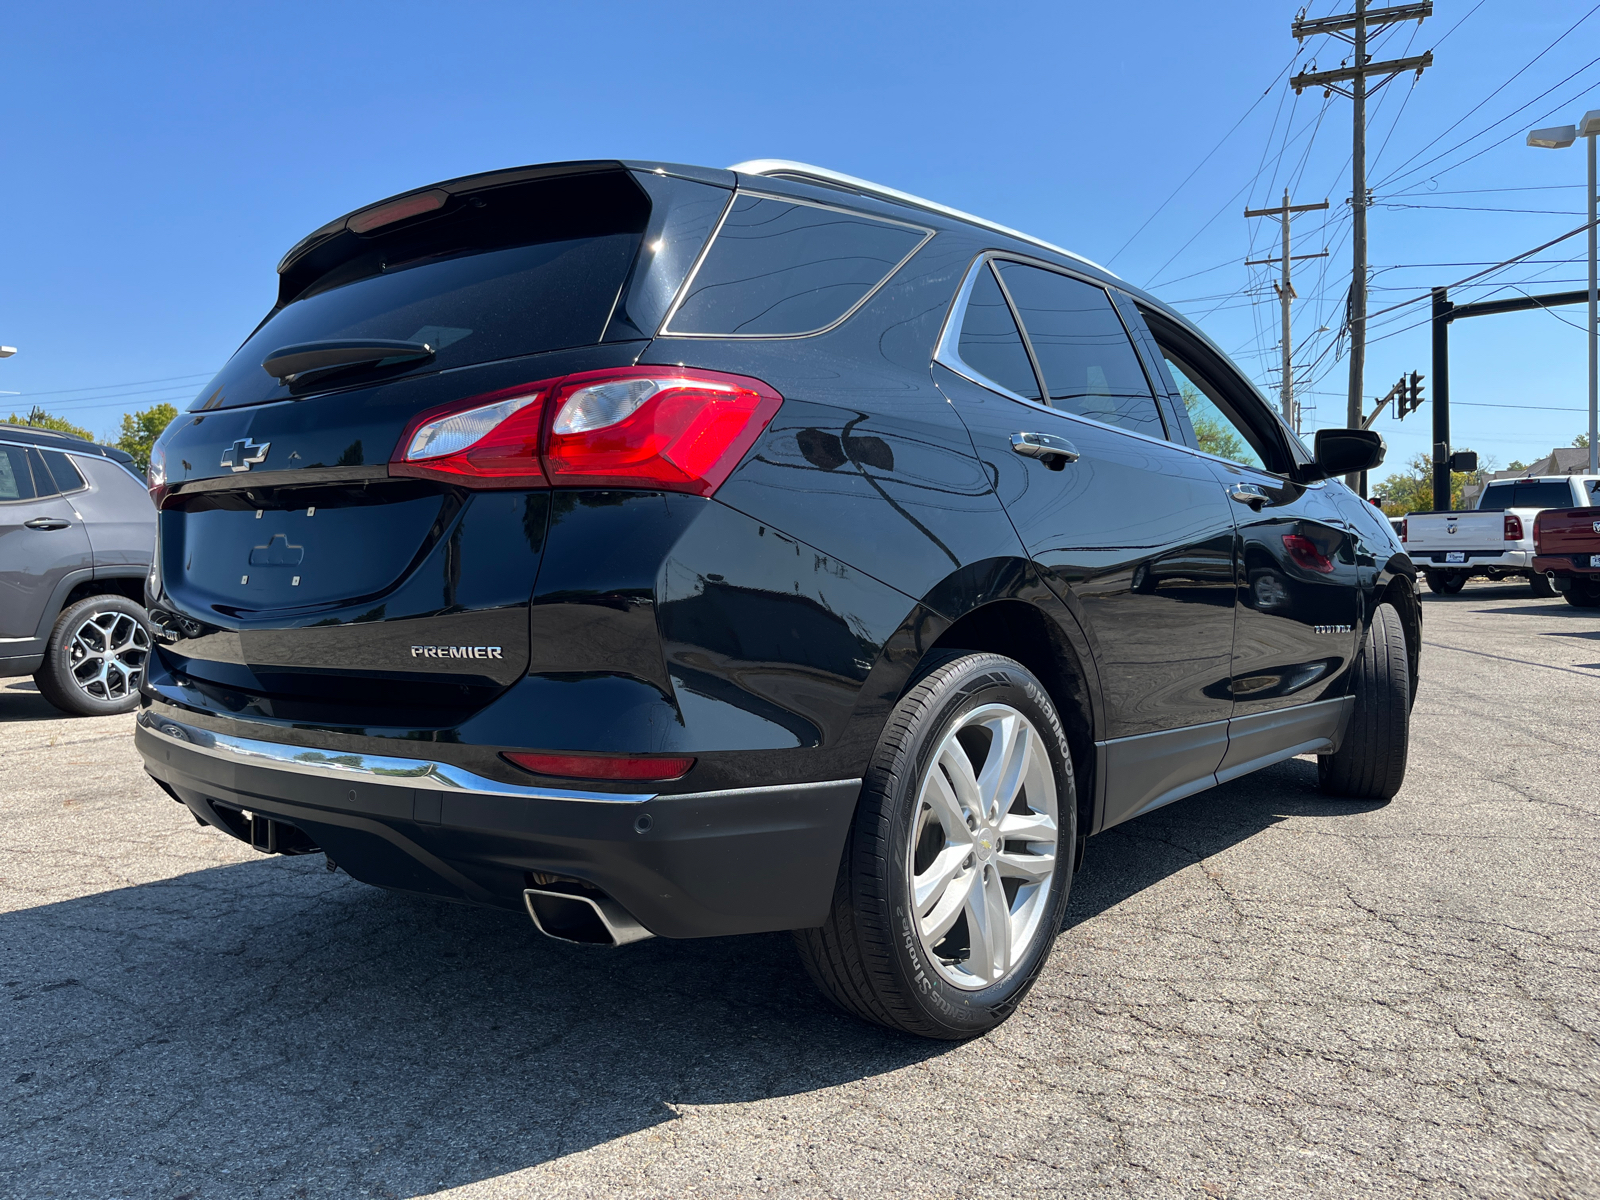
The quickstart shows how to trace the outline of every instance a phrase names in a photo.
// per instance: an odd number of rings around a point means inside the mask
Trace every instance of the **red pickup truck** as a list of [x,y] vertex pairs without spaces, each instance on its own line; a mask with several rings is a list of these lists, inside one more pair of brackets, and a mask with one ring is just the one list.
[[1600,520],[1595,519],[1600,508],[1577,508],[1573,509],[1549,509],[1539,512],[1534,522],[1534,547],[1533,570],[1544,575],[1569,604],[1579,607],[1600,607]]

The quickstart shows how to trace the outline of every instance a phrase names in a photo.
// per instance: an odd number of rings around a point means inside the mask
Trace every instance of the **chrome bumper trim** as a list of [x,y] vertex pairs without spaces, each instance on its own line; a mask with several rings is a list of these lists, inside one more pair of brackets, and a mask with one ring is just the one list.
[[640,804],[655,798],[658,793],[616,793],[573,791],[547,787],[509,784],[478,775],[459,766],[424,759],[335,752],[221,734],[189,726],[147,710],[139,715],[138,726],[149,734],[201,754],[232,763],[340,780],[357,779],[367,783],[494,796],[581,802]]

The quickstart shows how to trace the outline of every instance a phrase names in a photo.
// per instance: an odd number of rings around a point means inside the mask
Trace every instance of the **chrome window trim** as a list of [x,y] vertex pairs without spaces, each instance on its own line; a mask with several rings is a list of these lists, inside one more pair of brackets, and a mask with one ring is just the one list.
[[206,756],[232,763],[344,781],[357,780],[371,784],[516,798],[585,802],[637,804],[653,800],[658,793],[604,793],[510,784],[484,777],[459,766],[425,759],[339,752],[228,735],[189,726],[147,710],[139,715],[138,726],[148,734]]
[[756,159],[735,164],[726,169],[738,173],[756,175],[809,177],[821,182],[858,191],[864,194],[920,208],[1020,240],[1079,261],[1113,278],[1120,278],[1107,268],[1079,254],[1033,236],[948,206],[860,178],[793,160],[771,159]]
[[[821,335],[838,328],[872,299],[935,236],[936,230],[915,223],[811,200],[741,188],[735,190],[723,211],[714,230],[679,290],[654,336],[702,340],[793,340]],[[670,325],[691,292],[694,282],[716,243],[726,221],[741,195],[821,209],[887,225],[894,225],[922,233],[922,239],[870,289],[840,317],[823,327],[799,333],[779,334],[697,333],[672,331]]]

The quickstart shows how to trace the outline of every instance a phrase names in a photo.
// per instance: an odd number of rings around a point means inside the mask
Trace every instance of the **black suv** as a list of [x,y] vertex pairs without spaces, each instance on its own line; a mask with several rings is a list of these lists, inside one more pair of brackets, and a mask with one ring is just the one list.
[[858,179],[774,160],[724,170],[596,160],[526,167],[452,180],[379,202],[317,229],[282,259],[278,304],[160,443],[149,475],[161,522],[150,604],[158,633],[136,737],[150,774],[203,822],[278,854],[320,853],[366,883],[526,911],[547,935],[608,944],[792,929],[816,983],[845,1010],[914,1033],[955,1039],[988,1030],[1016,1007],[1048,955],[1087,836],[1192,793],[1295,755],[1314,753],[1331,792],[1386,799],[1400,786],[1421,639],[1414,570],[1383,517],[1330,477],[1382,461],[1376,434],[1323,430],[1311,455],[1244,378],[1185,318],[1088,261],[1020,233]]
[[74,715],[104,715],[130,711],[139,704],[139,682],[152,644],[141,602],[155,542],[156,513],[130,455],[119,449],[37,427],[0,423],[0,677],[33,675],[42,696],[57,708]]

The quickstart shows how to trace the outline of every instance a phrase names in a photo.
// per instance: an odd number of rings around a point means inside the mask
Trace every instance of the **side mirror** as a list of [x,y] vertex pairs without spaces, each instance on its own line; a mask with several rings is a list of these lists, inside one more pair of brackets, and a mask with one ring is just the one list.
[[1323,429],[1316,432],[1314,440],[1314,466],[1309,474],[1314,478],[1327,478],[1370,470],[1382,464],[1386,454],[1386,445],[1381,435],[1370,430],[1352,429]]

